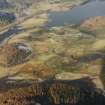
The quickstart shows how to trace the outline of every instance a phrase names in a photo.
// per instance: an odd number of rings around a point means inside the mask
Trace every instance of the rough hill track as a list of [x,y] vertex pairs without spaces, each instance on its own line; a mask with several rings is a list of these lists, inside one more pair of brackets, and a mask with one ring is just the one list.
[[105,105],[105,98],[103,92],[101,90],[89,88],[83,88],[80,86],[79,88],[79,86],[68,81],[54,81],[50,82],[47,81],[43,82],[36,82],[31,85],[30,86],[21,88],[13,89],[0,93],[0,105],[38,105],[36,104],[40,103],[40,105]]

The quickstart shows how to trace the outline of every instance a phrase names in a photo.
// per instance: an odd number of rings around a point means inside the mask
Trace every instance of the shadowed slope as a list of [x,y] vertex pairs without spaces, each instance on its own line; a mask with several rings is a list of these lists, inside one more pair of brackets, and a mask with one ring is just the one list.
[[[92,85],[89,85],[85,87],[86,83],[85,85],[84,82],[85,84],[84,79],[88,80],[86,79],[88,78],[83,78],[83,79],[72,81],[63,81],[57,80],[49,81],[39,82],[35,82],[31,85],[30,86],[16,89],[13,89],[3,92],[0,93],[0,105],[37,105],[35,104],[40,103],[40,105],[85,105],[105,105],[105,98],[101,90],[95,89],[96,88]],[[83,85],[78,85],[81,84]]]

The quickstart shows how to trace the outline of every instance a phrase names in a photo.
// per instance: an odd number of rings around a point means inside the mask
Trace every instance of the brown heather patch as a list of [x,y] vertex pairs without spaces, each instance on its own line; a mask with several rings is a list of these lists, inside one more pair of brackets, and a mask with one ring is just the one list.
[[102,32],[104,30],[105,26],[105,17],[103,16],[96,16],[98,17],[94,17],[89,19],[85,21],[80,25],[80,29],[84,31],[93,31],[91,32],[97,31],[97,32],[101,31]]
[[0,48],[0,64],[5,66],[9,66],[19,64],[25,62],[27,57],[31,54],[31,52],[27,52],[23,49],[21,49],[17,48],[15,43],[13,44],[6,44],[1,47]]
[[55,70],[50,68],[43,64],[38,64],[37,61],[35,65],[35,61],[33,64],[29,63],[25,64],[21,69],[20,71],[24,74],[28,74],[33,76],[34,77],[46,79],[47,78],[53,78],[55,76],[56,72]]

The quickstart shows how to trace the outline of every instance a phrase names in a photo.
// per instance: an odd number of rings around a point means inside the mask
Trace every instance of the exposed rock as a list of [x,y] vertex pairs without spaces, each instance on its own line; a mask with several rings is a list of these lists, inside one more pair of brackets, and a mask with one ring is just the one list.
[[0,49],[0,64],[4,65],[5,66],[9,66],[18,64],[23,62],[27,60],[27,58],[31,53],[31,49],[26,46],[25,44],[19,43],[14,43],[12,44],[7,44],[3,45]]

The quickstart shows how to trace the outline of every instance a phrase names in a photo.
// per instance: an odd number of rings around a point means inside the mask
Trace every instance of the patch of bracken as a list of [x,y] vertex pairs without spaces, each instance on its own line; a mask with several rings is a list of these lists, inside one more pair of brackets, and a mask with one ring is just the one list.
[[105,99],[104,92],[99,89],[87,87],[85,88],[80,86],[76,84],[72,84],[74,83],[69,81],[51,80],[53,81],[36,82],[31,85],[30,86],[16,89],[13,89],[0,93],[0,105],[38,105],[36,104],[45,105],[105,105]]
[[26,61],[28,56],[32,53],[31,52],[30,48],[28,48],[25,44],[19,43],[14,43],[12,44],[6,44],[0,47],[0,64],[4,66],[10,66],[22,63]]

